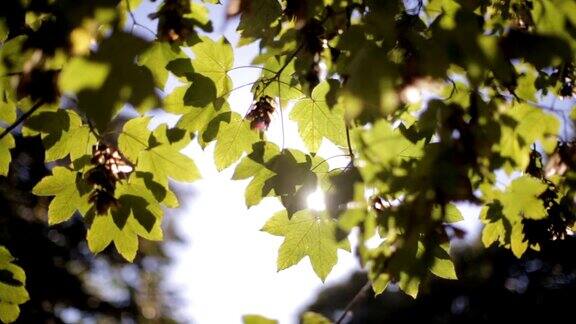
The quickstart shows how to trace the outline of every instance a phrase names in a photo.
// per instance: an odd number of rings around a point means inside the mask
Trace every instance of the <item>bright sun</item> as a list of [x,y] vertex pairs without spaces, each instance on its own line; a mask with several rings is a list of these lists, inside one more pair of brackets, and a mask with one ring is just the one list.
[[323,191],[319,189],[316,189],[315,191],[308,195],[307,200],[307,204],[308,208],[313,210],[322,211],[326,209],[325,198]]

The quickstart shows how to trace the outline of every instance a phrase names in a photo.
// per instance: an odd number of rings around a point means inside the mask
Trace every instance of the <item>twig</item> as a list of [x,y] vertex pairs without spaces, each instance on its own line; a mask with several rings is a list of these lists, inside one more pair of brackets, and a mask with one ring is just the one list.
[[349,128],[348,124],[346,124],[346,136],[348,149],[351,160],[354,160],[355,155],[354,155],[351,144]]
[[455,81],[450,78],[448,78],[448,82],[452,84],[452,88],[450,93],[446,98],[442,98],[440,99],[444,101],[446,100],[450,100],[453,96],[456,91],[457,86],[455,82]]
[[103,139],[96,129],[92,121],[87,115],[85,112],[81,111],[78,107],[79,105],[78,100],[70,96],[64,95],[65,98],[73,103],[69,108],[76,112],[81,118],[85,121],[89,128],[89,131],[100,141]]
[[303,43],[298,46],[298,47],[286,60],[281,68],[277,71],[275,73],[273,76],[262,81],[263,82],[263,86],[255,97],[259,97],[266,89],[271,83],[277,79],[279,81],[281,74],[296,56],[299,52],[304,47]]
[[341,324],[343,320],[344,320],[346,316],[356,305],[358,303],[364,298],[367,291],[371,288],[371,284],[369,280],[360,290],[348,304],[344,310],[342,314],[335,323],[336,324]]
[[278,79],[274,81],[280,83],[278,84],[283,84],[291,88],[296,90],[302,94],[302,95],[307,96],[309,95],[307,94],[296,86],[290,84],[290,83],[283,81],[279,79]]
[[332,156],[322,160],[322,161],[318,163],[314,166],[312,167],[310,171],[314,171],[316,168],[330,160],[334,158],[343,157],[348,157],[351,155],[347,154],[340,154],[338,155]]
[[146,26],[139,23],[137,21],[133,12],[131,8],[130,1],[131,0],[123,0],[125,1],[128,13],[131,18],[132,22],[132,25],[130,33],[132,34],[134,30],[134,27],[137,26],[146,30],[152,34],[156,38],[158,38],[157,34],[152,30]]
[[249,68],[260,69],[274,74],[278,72],[267,68],[255,65],[246,65],[244,66],[237,66],[230,69],[225,72],[235,71],[234,70]]
[[545,110],[553,112],[564,113],[569,112],[568,110],[555,108],[554,106],[548,106],[529,100],[521,98],[514,94],[511,95],[501,94],[502,96],[503,97],[507,99],[514,100]]
[[3,138],[19,125],[23,122],[37,110],[44,104],[44,102],[40,100],[40,101],[36,102],[28,111],[24,113],[13,123],[4,130],[0,135],[0,140]]

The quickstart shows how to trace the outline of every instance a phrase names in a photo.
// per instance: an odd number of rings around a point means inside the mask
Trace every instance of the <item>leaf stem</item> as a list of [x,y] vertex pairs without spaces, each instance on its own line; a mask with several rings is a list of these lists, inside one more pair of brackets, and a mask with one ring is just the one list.
[[351,155],[347,154],[337,154],[339,155],[332,156],[322,160],[322,161],[318,163],[314,166],[312,167],[310,171],[314,171],[316,168],[325,163],[329,160],[334,159],[332,158],[343,157],[348,157]]
[[13,123],[4,130],[0,135],[0,140],[10,133],[10,132],[23,122],[29,117],[45,103],[41,100],[37,102],[28,110],[28,111],[24,113]]
[[352,149],[350,135],[349,126],[350,125],[346,124],[346,136],[348,149],[351,160],[354,160],[355,156]]
[[259,93],[255,95],[255,98],[259,97],[274,80],[279,80],[279,78],[281,74],[300,51],[304,46],[303,42],[298,47],[286,60],[280,69],[277,71],[275,73],[271,78],[267,78],[264,82],[263,80],[263,85],[262,89],[260,89]]
[[234,70],[250,68],[259,69],[275,74],[277,71],[272,70],[261,66],[255,65],[247,65],[243,66],[237,66],[230,69],[225,72],[235,71]]

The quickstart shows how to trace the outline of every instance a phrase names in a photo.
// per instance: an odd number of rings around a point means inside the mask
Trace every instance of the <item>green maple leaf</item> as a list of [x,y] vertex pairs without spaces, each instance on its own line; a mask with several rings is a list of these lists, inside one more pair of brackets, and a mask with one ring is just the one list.
[[199,179],[200,175],[199,171],[193,161],[172,146],[167,144],[163,144],[141,152],[139,156],[139,161],[135,170],[151,173],[156,181],[167,188],[168,184],[168,178],[178,181],[189,182]]
[[408,140],[397,128],[393,128],[389,122],[384,120],[380,120],[375,123],[373,128],[368,131],[360,133],[360,144],[362,148],[361,152],[368,160],[386,167],[393,166],[403,160],[422,157],[423,153],[423,142],[414,143]]
[[[482,231],[482,235],[481,239],[485,247],[488,247],[494,243],[498,241],[500,245],[504,245],[507,232],[502,219],[499,219],[498,221],[486,223]],[[482,213],[486,213],[489,208],[485,207],[482,209]]]
[[182,86],[174,89],[169,95],[165,97],[163,106],[166,111],[176,114],[184,114],[177,123],[176,127],[187,130],[192,133],[198,132],[203,133],[214,118],[221,113],[230,111],[230,106],[225,100],[218,100],[214,101],[205,95],[197,98],[191,97],[195,94],[191,91],[194,87]]
[[50,225],[58,224],[67,220],[77,211],[84,216],[90,207],[88,200],[89,194],[92,188],[82,177],[81,173],[76,172],[60,166],[52,168],[52,175],[44,177],[32,190],[35,195],[42,196],[54,196],[48,208],[48,221]]
[[514,179],[500,198],[503,208],[503,214],[512,222],[519,220],[522,218],[535,219],[542,219],[548,216],[543,201],[538,197],[547,189],[547,185],[538,179],[527,175]]
[[190,85],[185,86],[180,86],[173,89],[163,100],[162,106],[165,111],[176,114],[183,114],[187,113],[191,106],[186,100],[185,97],[187,91]]
[[0,245],[0,322],[9,323],[16,321],[20,313],[19,305],[24,303],[29,300],[29,295],[25,287],[26,275],[22,268],[13,263],[14,258],[6,248]]
[[237,166],[231,179],[238,180],[252,178],[245,190],[245,202],[247,207],[251,207],[261,202],[264,197],[273,194],[273,190],[266,191],[265,186],[266,182],[276,174],[272,169],[267,167],[280,152],[279,148],[274,144],[270,142],[259,142],[253,145],[253,150],[250,154],[243,158]]
[[552,152],[556,145],[559,126],[559,122],[557,118],[544,112],[538,108],[532,107],[526,104],[516,104],[504,114],[515,122],[512,124],[501,122],[502,126],[499,147],[498,145],[500,155],[511,160],[515,165],[506,164],[506,170],[510,173],[514,168],[525,169],[529,162],[529,154],[532,144],[536,141],[540,141],[546,152]]
[[460,211],[454,204],[450,203],[450,204],[445,205],[444,215],[442,215],[442,209],[440,205],[435,205],[432,211],[432,218],[436,220],[442,220],[448,223],[452,223],[464,220],[464,219]]
[[232,47],[225,38],[215,41],[207,37],[201,37],[201,42],[192,46],[192,50],[195,55],[192,64],[195,73],[210,80],[214,84],[211,84],[205,80],[199,77],[193,77],[193,82],[190,89],[189,95],[196,98],[201,97],[212,96],[211,101],[224,96],[230,92],[232,88],[232,82],[227,73],[233,66],[234,59]]
[[1,91],[0,89],[0,121],[3,121],[9,124],[11,124],[16,121],[17,116],[15,100],[11,100],[6,92],[3,96]]
[[105,131],[109,123],[118,113],[126,103],[130,103],[135,109],[142,113],[156,106],[158,101],[154,88],[154,80],[151,72],[144,67],[136,65],[135,58],[149,48],[149,43],[133,35],[116,30],[111,36],[104,39],[99,45],[97,51],[88,57],[75,57],[65,64],[59,78],[59,85],[63,92],[75,93],[78,99],[78,108],[85,112],[88,118],[93,121],[96,127],[101,131]]
[[252,0],[242,14],[237,30],[241,31],[242,38],[250,39],[263,38],[274,35],[274,27],[276,24],[282,13],[282,9],[279,2],[275,0],[272,1],[268,0]]
[[[365,167],[358,169],[366,181],[376,181],[380,182],[380,178],[383,173],[392,173],[397,170],[400,172],[406,172],[402,162],[421,158],[424,153],[424,140],[414,143],[407,139],[398,128],[393,128],[389,121],[383,120],[378,120],[370,130],[360,130],[353,133],[353,137],[354,141],[353,146],[357,148],[361,159],[366,163]],[[384,185],[389,185],[385,182]]]
[[211,123],[211,127],[218,127],[218,131],[216,137],[217,142],[214,151],[214,159],[217,170],[221,171],[240,159],[243,153],[248,151],[252,148],[252,144],[259,140],[258,133],[250,128],[250,123],[235,112],[224,112],[217,116]]
[[432,265],[430,268],[430,272],[437,276],[441,278],[454,280],[458,278],[457,277],[454,264],[451,259],[449,255],[446,251],[441,248],[436,248],[435,253],[434,260]]
[[88,125],[82,123],[82,120],[78,114],[71,110],[58,109],[56,106],[47,106],[41,108],[26,121],[23,133],[26,136],[41,135],[43,143],[46,149],[46,161],[49,162],[69,157],[76,167],[85,167],[89,162],[92,152],[92,146],[97,143],[97,139],[92,133]]
[[302,324],[332,324],[333,322],[321,314],[314,312],[310,311],[306,311],[302,316]]
[[149,140],[152,132],[148,129],[148,125],[152,117],[145,116],[131,119],[124,124],[122,131],[118,138],[118,147],[122,154],[133,163],[137,163],[140,152],[149,147]]
[[482,242],[487,247],[495,242],[499,242],[499,245],[510,248],[516,257],[520,258],[529,247],[529,243],[525,240],[523,219],[530,219],[539,220],[547,217],[547,211],[543,201],[538,197],[547,189],[547,185],[540,180],[528,175],[524,175],[512,181],[504,192],[496,190],[484,190],[486,199],[492,201],[483,208],[479,217],[485,224],[482,234]]
[[177,46],[166,42],[159,42],[157,41],[139,56],[138,62],[139,64],[147,67],[153,74],[156,85],[163,90],[169,75],[167,67],[173,61],[180,58],[186,58],[186,57]]
[[151,240],[160,241],[163,237],[161,226],[163,212],[158,202],[151,191],[147,188],[142,180],[137,178],[131,178],[129,182],[119,184],[116,190],[116,195],[119,204],[119,208],[110,208],[107,214],[103,215],[95,215],[94,209],[90,209],[86,218],[91,219],[91,223],[87,235],[88,246],[93,253],[98,253],[105,249],[109,244],[113,243],[120,254],[127,260],[131,262],[136,255],[138,247],[138,236]]
[[520,222],[516,222],[512,227],[510,238],[510,247],[514,255],[518,258],[520,258],[528,248],[528,243],[525,239],[524,232],[524,225]]
[[243,324],[278,324],[278,321],[270,319],[260,315],[250,314],[248,315],[243,315],[242,318]]
[[[15,142],[13,137],[11,134],[7,134],[4,138],[0,139],[0,175],[7,176],[8,174],[11,157],[10,149],[15,148]],[[5,129],[0,128],[0,132]]]
[[403,271],[401,272],[400,273],[400,278],[398,282],[398,285],[400,289],[413,298],[416,298],[418,294],[419,290],[420,283],[420,279],[409,274]]
[[331,109],[326,102],[326,96],[330,90],[330,82],[326,81],[315,87],[310,98],[304,98],[297,102],[290,114],[290,119],[294,120],[298,125],[299,133],[307,148],[312,152],[316,152],[319,148],[323,138],[327,138],[337,145],[345,145],[346,141],[345,131],[346,127],[344,121],[343,110],[342,106],[337,105]]
[[195,163],[179,151],[191,142],[191,134],[179,127],[169,128],[164,124],[158,126],[152,133],[148,128],[151,117],[140,117],[132,119],[125,124],[118,140],[119,149],[127,158],[135,164],[135,177],[142,178],[158,200],[170,207],[176,207],[178,203],[176,197],[170,189],[169,179],[188,182],[198,179],[200,175]]
[[284,241],[280,247],[277,261],[278,271],[283,270],[300,262],[305,256],[309,257],[312,267],[323,282],[337,261],[337,250],[341,245],[336,239],[335,235],[336,223],[324,212],[318,212],[307,210],[302,210],[295,213],[290,220],[286,211],[282,211],[275,214],[267,221],[262,230],[271,234],[284,237]]
[[179,120],[176,127],[187,130],[192,133],[198,132],[202,133],[205,132],[209,124],[213,120],[221,113],[230,111],[230,107],[228,103],[224,102],[221,106],[217,104],[211,103],[201,108],[190,107],[186,112]]
[[252,178],[245,190],[245,201],[248,208],[261,202],[264,197],[279,196],[287,210],[291,214],[298,210],[305,208],[305,200],[308,194],[316,190],[321,177],[327,175],[328,166],[321,157],[308,155],[296,150],[286,149],[281,151],[274,143],[262,141],[255,143],[252,147],[252,152],[242,159],[236,168],[232,178],[238,180]]
[[160,124],[152,133],[153,137],[150,139],[157,144],[164,144],[169,145],[173,148],[177,150],[181,150],[185,148],[190,143],[193,138],[193,135],[183,129],[176,127],[169,128],[167,124]]
[[[294,61],[289,62],[282,71],[280,75],[276,76],[276,72],[280,70],[285,64],[286,57],[283,56],[279,58],[275,56],[268,59],[263,67],[263,68],[260,80],[272,80],[272,78],[276,77],[276,79],[266,87],[262,93],[263,95],[267,95],[271,97],[278,97],[284,101],[298,99],[302,98],[304,95],[298,82],[295,76],[296,73],[294,65]],[[261,83],[256,83],[253,89],[253,92],[258,93],[258,87],[262,87]]]
[[387,59],[384,51],[372,42],[358,42],[359,38],[364,40],[365,36],[361,34],[351,36],[354,46],[363,46],[357,50],[352,60],[345,68],[343,72],[350,76],[343,88],[342,96],[346,109],[347,116],[352,117],[358,116],[363,110],[367,113],[371,115],[379,116],[384,113],[389,113],[393,111],[397,108],[397,95],[394,83],[398,73],[396,67]]

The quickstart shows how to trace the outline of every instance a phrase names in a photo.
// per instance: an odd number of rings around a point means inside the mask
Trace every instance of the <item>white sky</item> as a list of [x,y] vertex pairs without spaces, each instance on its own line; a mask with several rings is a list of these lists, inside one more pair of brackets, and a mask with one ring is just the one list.
[[[267,198],[259,205],[248,210],[244,202],[244,189],[248,181],[230,181],[234,166],[220,173],[214,167],[212,157],[213,144],[204,151],[194,142],[183,152],[193,158],[201,172],[203,179],[191,185],[193,194],[181,198],[186,201],[184,207],[171,212],[169,216],[177,218],[177,230],[189,244],[172,246],[170,250],[176,261],[169,275],[167,286],[176,289],[185,302],[177,311],[183,318],[200,324],[241,323],[241,316],[245,314],[259,314],[279,320],[281,324],[298,323],[298,314],[324,286],[313,271],[307,257],[296,266],[280,272],[276,271],[277,250],[283,239],[260,231],[266,220],[276,211],[282,208],[276,199]],[[211,16],[215,24],[214,39],[223,34],[233,45],[237,43],[236,19],[224,24],[224,7],[210,5]],[[339,250],[339,260],[324,284],[328,285],[347,279],[350,273],[357,268],[357,260],[349,253]],[[249,86],[232,93],[229,99],[232,109],[244,115],[253,99]],[[286,146],[304,150],[295,125],[287,120],[288,111],[284,110]],[[236,86],[256,80],[260,72],[258,69],[239,69],[229,73]],[[235,66],[249,65],[257,50],[256,45],[235,49]],[[138,22],[155,28],[146,15],[154,11],[156,4],[147,1],[135,12]],[[268,139],[280,144],[282,136],[279,117],[277,113],[267,133]],[[468,220],[464,228],[476,228],[478,208],[471,206],[462,206]],[[324,143],[318,155],[326,157],[342,154],[337,148]],[[346,158],[330,159],[330,166],[336,167],[348,164]],[[168,116],[159,116],[152,120],[154,124],[176,121]],[[134,32],[149,39],[152,35],[136,26]],[[169,84],[170,89],[176,84],[173,79]]]

